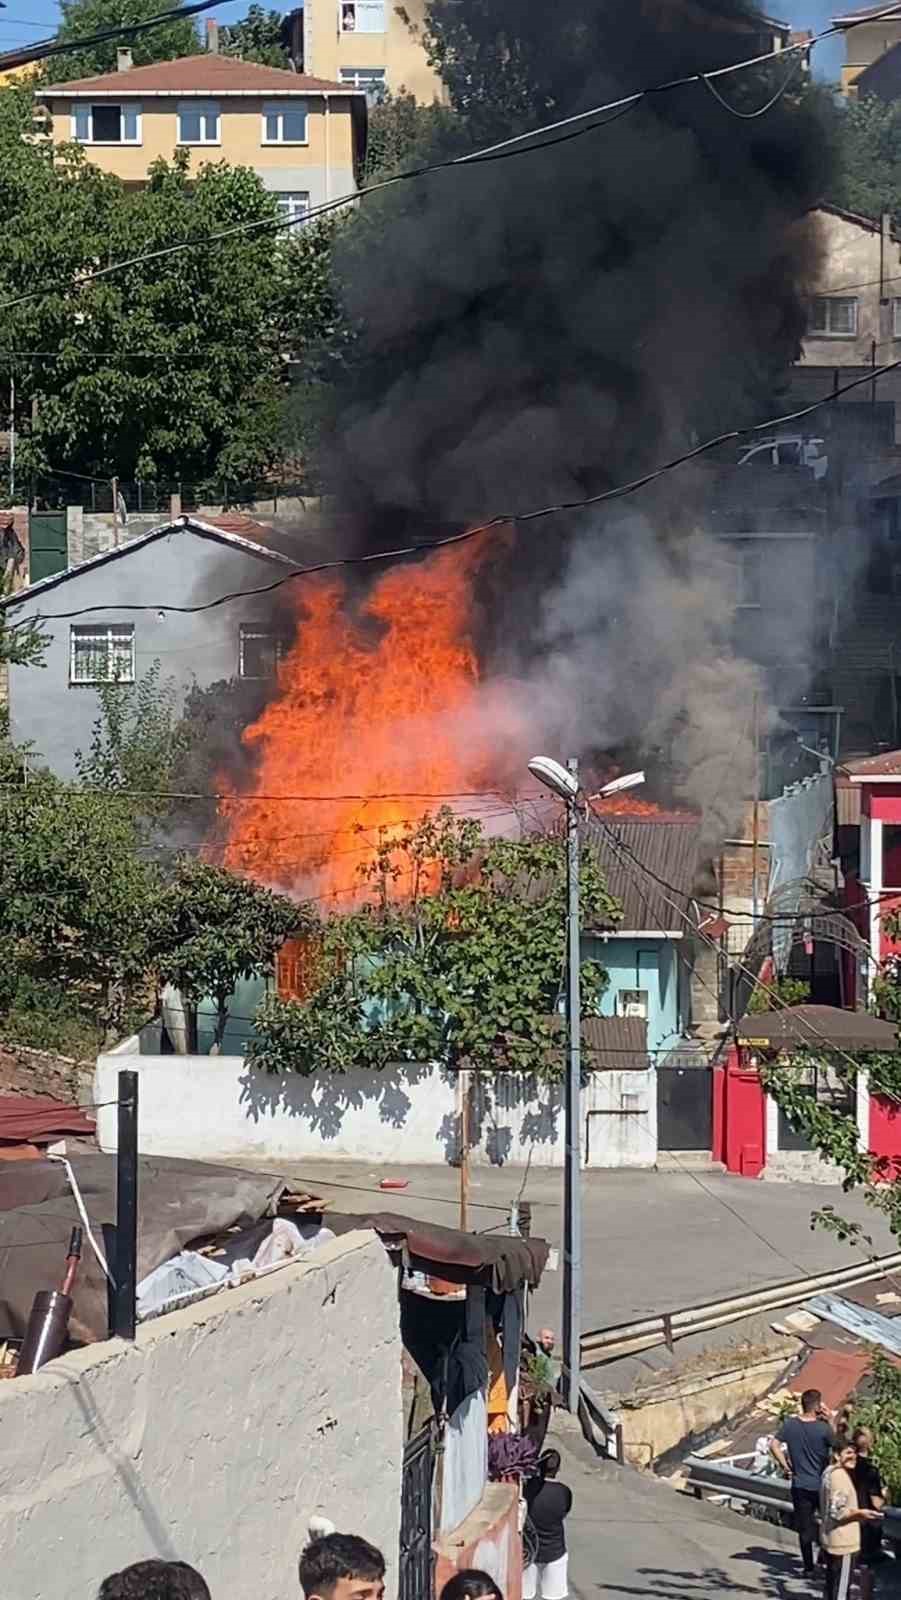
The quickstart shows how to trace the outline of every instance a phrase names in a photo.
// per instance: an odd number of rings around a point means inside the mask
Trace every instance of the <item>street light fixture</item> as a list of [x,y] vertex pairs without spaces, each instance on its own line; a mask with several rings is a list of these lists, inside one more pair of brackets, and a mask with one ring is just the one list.
[[[570,1412],[578,1413],[581,1381],[580,1356],[582,1281],[581,1250],[580,1135],[581,1065],[581,1001],[580,988],[581,936],[579,906],[579,828],[578,805],[579,787],[577,759],[570,759],[565,767],[550,757],[538,756],[528,762],[528,769],[537,780],[565,802],[567,814],[567,946],[566,1023],[567,1057],[564,1104],[565,1114],[563,1322],[563,1400]],[[644,772],[634,772],[605,785],[592,800],[644,783]]]

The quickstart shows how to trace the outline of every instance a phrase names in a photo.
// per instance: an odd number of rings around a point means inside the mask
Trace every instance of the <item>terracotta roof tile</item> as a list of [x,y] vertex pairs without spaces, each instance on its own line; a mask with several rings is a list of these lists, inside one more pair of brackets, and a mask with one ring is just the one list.
[[140,93],[195,92],[213,92],[224,95],[243,92],[294,92],[298,94],[322,92],[356,93],[352,86],[216,54],[198,54],[153,64],[42,87],[39,91],[40,98],[57,97],[88,92],[120,92],[123,96]]

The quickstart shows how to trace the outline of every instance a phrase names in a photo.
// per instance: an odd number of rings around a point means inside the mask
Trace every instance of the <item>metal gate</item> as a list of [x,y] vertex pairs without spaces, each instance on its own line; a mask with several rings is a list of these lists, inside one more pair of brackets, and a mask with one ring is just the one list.
[[67,543],[67,524],[66,511],[29,512],[29,582],[33,583],[65,570],[68,564]]
[[712,1093],[713,1075],[710,1066],[696,1067],[660,1066],[657,1070],[658,1149],[662,1151],[712,1151],[713,1120]]
[[435,1440],[434,1425],[430,1422],[405,1445],[403,1458],[398,1600],[431,1600],[433,1585],[432,1519],[432,1492]]

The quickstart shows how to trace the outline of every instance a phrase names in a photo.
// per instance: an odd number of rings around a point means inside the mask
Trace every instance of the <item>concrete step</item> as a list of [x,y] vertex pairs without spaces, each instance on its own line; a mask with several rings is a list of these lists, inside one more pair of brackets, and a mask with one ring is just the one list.
[[713,1160],[709,1152],[699,1151],[668,1151],[658,1150],[655,1166],[656,1170],[666,1172],[689,1171],[693,1173],[724,1173],[726,1168],[724,1163]]

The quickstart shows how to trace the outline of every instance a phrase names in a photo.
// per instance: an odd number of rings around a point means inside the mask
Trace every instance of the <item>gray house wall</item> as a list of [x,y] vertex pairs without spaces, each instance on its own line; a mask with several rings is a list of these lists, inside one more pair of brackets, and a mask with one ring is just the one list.
[[[130,548],[114,559],[73,571],[65,580],[8,609],[9,621],[100,606],[102,610],[70,620],[48,621],[43,625],[48,640],[43,667],[9,667],[10,730],[15,741],[33,745],[36,759],[64,779],[74,776],[76,750],[87,750],[100,709],[96,687],[69,684],[70,630],[74,623],[133,623],[135,631],[135,676],[138,681],[159,658],[163,679],[173,679],[181,698],[195,682],[202,687],[238,675],[239,626],[264,621],[272,612],[271,601],[242,599],[205,613],[185,615],[167,609],[167,605],[197,605],[227,592],[262,586],[289,570],[288,563],[267,559],[184,528],[175,528],[138,549]],[[127,604],[150,604],[150,610],[135,613],[122,609]]]

